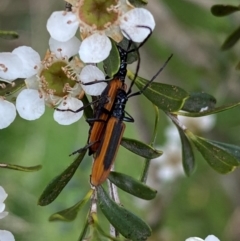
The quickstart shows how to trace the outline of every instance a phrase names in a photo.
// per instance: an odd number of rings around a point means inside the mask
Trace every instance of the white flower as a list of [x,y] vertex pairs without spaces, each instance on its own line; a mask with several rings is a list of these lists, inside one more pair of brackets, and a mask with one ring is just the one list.
[[152,163],[154,167],[154,171],[157,179],[163,182],[171,182],[178,178],[179,177],[184,175],[184,172],[181,161],[181,154],[180,141],[173,141],[172,144],[169,140],[165,145],[158,148],[157,149],[163,150],[163,155],[159,157],[152,160]]
[[207,236],[205,240],[202,239],[197,237],[191,237],[185,240],[185,241],[220,241],[218,238],[213,235],[208,235],[210,236]]
[[3,241],[15,241],[15,239],[12,233],[8,231],[4,230],[0,230],[0,240]]
[[[64,125],[69,125],[77,121],[82,117],[83,113],[83,111],[81,111],[76,113],[69,111],[64,112],[55,110],[54,113],[54,118],[59,124]],[[83,105],[82,101],[78,100],[79,99],[69,97],[69,98],[62,102],[61,103],[58,107],[59,109],[64,110],[70,109],[71,110],[75,111],[82,107]]]
[[[40,57],[38,53],[31,48],[26,46],[22,46],[13,50],[12,53],[0,53],[0,77],[6,81],[14,86],[13,80],[20,78],[27,78],[36,73],[39,67],[40,61]],[[16,110],[15,106],[4,98],[0,96],[0,129],[8,127],[14,120],[16,116]],[[0,87],[4,88],[4,85]]]
[[[8,214],[8,212],[4,212],[5,206],[6,205],[2,202],[4,202],[8,195],[3,188],[3,187],[0,186],[0,219],[1,219],[7,216]],[[14,237],[11,232],[4,230],[0,230],[0,241],[15,241]]]
[[109,55],[111,48],[111,42],[108,37],[112,38],[115,42],[119,43],[123,38],[123,36],[136,42],[140,43],[149,35],[150,31],[149,29],[153,30],[155,26],[155,22],[153,16],[148,10],[141,8],[135,8],[126,0],[117,0],[119,1],[111,0],[106,1],[88,0],[88,4],[82,0],[70,1],[73,5],[72,12],[58,11],[60,12],[53,12],[47,22],[47,29],[53,39],[64,42],[72,38],[75,34],[79,25],[80,29],[80,34],[83,41],[79,50],[80,59],[86,63],[97,63],[103,61]]
[[[105,80],[104,74],[95,66],[87,66],[83,67],[83,63],[74,58],[69,61],[69,58],[77,54],[80,45],[80,41],[74,37],[65,42],[60,42],[50,38],[49,43],[51,52],[48,51],[43,61],[41,61],[39,54],[30,47],[22,46],[15,49],[11,53],[0,55],[0,62],[4,56],[4,63],[0,64],[8,74],[3,77],[9,77],[10,84],[14,78],[27,78],[25,82],[28,89],[24,89],[17,97],[16,102],[16,107],[11,103],[5,100],[4,97],[0,97],[0,129],[5,128],[11,124],[16,116],[16,108],[20,116],[27,120],[35,120],[41,117],[45,111],[45,105],[56,108],[64,100],[64,105],[71,106],[74,98],[78,106],[83,103],[78,98],[82,96],[82,85],[86,94],[93,95],[100,95],[107,84],[103,82],[95,84],[96,80]],[[69,111],[65,111],[58,114],[54,114],[54,119],[59,123],[66,125],[78,121],[82,114],[74,113]],[[16,63],[21,67],[19,70],[12,65],[11,60],[15,65]],[[83,85],[88,82],[94,82],[90,85]]]
[[7,101],[0,97],[0,129],[2,129],[8,127],[14,120],[16,116],[16,109],[14,105],[8,101]]
[[11,53],[0,53],[0,78],[11,81],[20,77],[21,77],[22,70],[23,66],[21,59],[15,54]]
[[7,216],[8,214],[8,212],[4,212],[5,206],[4,202],[8,195],[3,188],[3,187],[0,186],[0,219],[1,219]]
[[209,116],[195,117],[190,117],[182,116],[178,116],[179,121],[192,131],[199,132],[205,132],[211,130],[214,126],[216,122],[216,116],[212,115],[207,115]]

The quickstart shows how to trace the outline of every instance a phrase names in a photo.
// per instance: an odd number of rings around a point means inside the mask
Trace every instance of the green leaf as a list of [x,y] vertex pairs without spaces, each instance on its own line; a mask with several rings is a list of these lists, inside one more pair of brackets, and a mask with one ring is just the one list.
[[185,133],[181,128],[177,126],[181,140],[182,146],[182,159],[184,171],[187,176],[189,176],[194,172],[195,168],[195,160],[194,155],[191,144],[189,140],[185,134]]
[[17,32],[13,31],[8,31],[0,30],[0,38],[4,39],[8,39],[10,40],[19,38],[19,36]]
[[115,172],[111,172],[109,176],[108,175],[108,179],[118,187],[127,192],[133,195],[142,199],[149,200],[153,199],[156,197],[157,191],[149,187],[143,183],[137,180],[130,176],[126,175],[122,173]]
[[211,13],[215,16],[220,17],[228,15],[240,10],[239,6],[228,5],[216,4],[218,5],[213,5],[211,8]]
[[0,163],[0,168],[4,168],[9,169],[20,171],[27,172],[31,172],[40,170],[42,167],[42,165],[39,165],[27,167],[23,166],[17,165],[12,164]]
[[132,139],[126,138],[122,138],[121,143],[122,146],[134,153],[140,156],[144,157],[148,159],[153,159],[158,157],[162,155],[164,153],[161,151],[157,150],[150,146],[139,141]]
[[230,144],[216,141],[208,140],[208,141],[217,146],[223,149],[233,156],[238,160],[240,166],[240,147],[235,145]]
[[191,140],[192,140],[194,144],[205,159],[212,168],[218,172],[224,174],[233,171],[237,165],[238,166],[240,164],[236,158],[224,149],[215,144],[211,141],[197,136],[188,131],[186,133]]
[[227,50],[234,46],[239,39],[240,37],[240,27],[238,27],[234,32],[230,34],[224,42],[221,47],[222,50]]
[[41,195],[38,201],[38,205],[43,206],[47,205],[54,201],[56,199],[63,189],[71,179],[77,169],[82,161],[86,153],[87,149],[83,149],[82,151],[73,163],[59,175],[53,179],[50,183],[45,189]]
[[87,203],[92,195],[93,191],[94,190],[90,190],[84,198],[73,206],[69,208],[58,212],[53,214],[49,217],[49,221],[64,221],[69,222],[75,220],[75,217],[76,219],[78,213],[83,206]]
[[[159,108],[165,111],[172,112],[176,111],[181,109],[185,101],[188,97],[189,96],[187,92],[177,86],[160,83],[152,82],[148,88],[144,90],[143,95],[144,95],[155,105]],[[137,86],[140,90],[150,81],[143,79],[145,78],[137,77],[136,82],[135,82]],[[133,79],[133,74],[128,72],[129,79]]]
[[22,89],[26,87],[25,80],[26,79],[18,79],[14,81],[14,85],[13,82],[5,81],[0,81],[1,86],[3,86],[3,88],[0,88],[0,96],[4,96],[6,99],[7,100],[13,102],[15,101],[17,96]]
[[151,230],[149,226],[139,218],[129,211],[124,208],[125,207],[120,206],[117,204],[112,200],[101,186],[98,186],[97,189],[98,199],[98,203],[103,213],[109,221],[124,237],[133,241],[145,241],[151,234]]
[[186,99],[186,100],[183,107],[182,106],[182,110],[189,112],[199,112],[204,108],[208,108],[206,109],[210,110],[214,108],[216,103],[216,99],[212,96],[206,93],[202,92],[192,92],[194,93],[190,93],[190,95],[188,99]]
[[108,57],[108,58],[103,61],[104,67],[105,72],[109,78],[113,77],[117,72],[119,68],[120,64],[120,59],[119,52],[115,43],[112,39],[111,41],[112,45],[112,48]]
[[218,113],[221,112],[231,109],[240,105],[240,102],[232,104],[231,104],[224,106],[217,107],[213,109],[208,110],[200,112],[193,113],[187,112],[176,112],[173,114],[179,115],[193,117],[198,117],[205,116]]

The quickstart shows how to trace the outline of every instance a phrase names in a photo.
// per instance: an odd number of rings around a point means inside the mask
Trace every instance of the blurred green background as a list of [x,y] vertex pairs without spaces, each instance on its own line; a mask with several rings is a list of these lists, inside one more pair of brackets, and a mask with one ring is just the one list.
[[[77,123],[70,126],[61,126],[54,122],[52,109],[47,109],[45,114],[38,120],[32,122],[26,121],[18,117],[11,126],[0,131],[0,163],[11,163],[28,166],[42,164],[44,169],[34,173],[23,173],[4,169],[0,170],[0,183],[9,195],[6,201],[6,208],[10,214],[4,219],[0,221],[0,229],[10,230],[18,241],[53,241],[77,240],[87,213],[87,207],[79,213],[78,219],[71,223],[49,223],[48,218],[52,213],[71,206],[84,197],[89,188],[89,178],[92,160],[86,156],[73,178],[57,199],[51,205],[44,207],[37,206],[37,200],[46,186],[53,178],[64,170],[75,158],[68,156],[71,152],[85,145],[88,134],[88,124],[82,119]],[[141,50],[141,64],[140,75],[150,79],[170,54],[174,54],[173,58],[157,80],[166,83],[175,84],[190,92],[195,91],[204,91],[216,97],[219,105],[240,101],[240,90],[239,73],[235,68],[239,60],[240,42],[229,51],[221,51],[220,46],[228,35],[239,26],[240,13],[236,13],[227,17],[217,18],[211,15],[210,8],[213,4],[225,3],[238,5],[240,1],[218,0],[151,0],[147,7],[154,15],[156,22],[156,28],[151,38]],[[152,237],[148,240],[175,241],[185,240],[188,236],[196,236],[204,238],[209,234],[214,234],[222,241],[239,241],[240,233],[240,188],[239,169],[225,176],[219,174],[212,170],[201,156],[196,153],[198,167],[194,174],[190,177],[181,176],[171,181],[164,183],[155,181],[154,186],[160,193],[154,201],[142,202],[131,196],[120,191],[121,200],[125,207],[139,215],[151,225],[154,231]],[[46,22],[52,11],[64,9],[64,2],[60,0],[50,1],[0,0],[0,29],[18,31],[20,39],[9,41],[0,39],[0,52],[12,51],[16,47],[23,45],[31,46],[43,56],[47,49],[49,36],[46,30]],[[153,129],[154,112],[150,102],[141,96],[130,99],[127,109],[135,119],[135,123],[127,124],[125,136],[138,139],[149,143]],[[240,112],[238,108],[216,115],[216,126],[203,136],[212,139],[239,145],[240,141]],[[132,154],[121,147],[116,160],[116,170],[138,177],[143,163],[142,159]],[[157,145],[164,145],[165,139],[164,131],[168,124],[166,116],[161,112]],[[177,161],[181,160],[181,156],[177,156]],[[154,169],[149,173],[154,176]]]

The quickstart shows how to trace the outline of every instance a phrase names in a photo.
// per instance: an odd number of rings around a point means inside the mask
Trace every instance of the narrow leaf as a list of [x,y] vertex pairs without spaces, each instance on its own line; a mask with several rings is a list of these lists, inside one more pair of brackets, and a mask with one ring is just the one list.
[[144,157],[148,159],[153,159],[158,157],[162,155],[163,153],[162,151],[154,149],[154,148],[148,145],[136,140],[127,138],[122,138],[121,145],[132,152],[140,156]]
[[239,6],[228,5],[216,4],[218,5],[213,5],[211,8],[211,13],[215,16],[220,17],[228,15],[240,10]]
[[19,91],[25,87],[26,87],[25,80],[26,79],[18,79],[14,81],[14,85],[12,82],[4,81],[0,81],[1,86],[3,86],[3,88],[0,88],[0,96],[4,96],[7,100],[11,100],[12,97],[14,97],[16,98],[15,94],[18,94]]
[[149,226],[139,218],[129,211],[124,208],[125,207],[120,206],[117,204],[112,200],[101,186],[97,186],[98,199],[98,203],[103,213],[112,225],[126,238],[135,241],[145,241],[151,234],[151,230]]
[[17,39],[19,37],[18,33],[14,31],[6,31],[0,30],[0,38],[5,39],[10,39],[8,40]]
[[182,145],[182,159],[184,171],[187,176],[189,176],[194,172],[195,168],[195,160],[194,155],[191,144],[189,140],[185,134],[185,133],[181,128],[177,126],[179,133]]
[[[177,111],[181,109],[185,101],[188,97],[189,96],[187,92],[180,88],[176,86],[160,83],[152,82],[148,88],[144,90],[143,95],[144,95],[155,105],[159,108],[165,111],[172,112]],[[137,77],[136,82],[137,87],[141,90],[149,81],[140,77]],[[134,77],[131,73],[129,76],[130,80]]]
[[177,112],[173,113],[173,114],[185,116],[194,117],[198,117],[205,116],[218,113],[221,112],[231,109],[240,105],[240,102],[232,104],[231,104],[224,106],[217,107],[213,109],[207,110],[200,112],[193,113],[187,112]]
[[221,47],[222,50],[227,50],[234,46],[239,39],[240,37],[240,27],[238,27],[234,32],[230,34],[226,40],[224,42]]
[[110,78],[114,76],[114,74],[116,74],[119,68],[120,64],[120,59],[119,52],[115,43],[112,39],[111,41],[112,45],[112,48],[108,57],[108,58],[103,61],[104,67],[104,69],[108,77]]
[[42,167],[42,165],[39,165],[27,167],[23,166],[17,165],[12,164],[0,163],[0,168],[4,168],[9,169],[20,171],[27,172],[31,172],[40,170]]
[[224,143],[216,141],[209,140],[207,140],[211,143],[223,149],[233,156],[238,160],[240,166],[240,147],[238,146],[226,143]]
[[186,100],[183,107],[182,106],[182,110],[189,112],[201,112],[202,109],[206,109],[209,110],[213,109],[216,103],[216,99],[212,96],[206,93],[202,92],[193,92],[195,93],[190,93],[190,95],[188,99],[186,99]]
[[76,219],[78,213],[81,209],[89,200],[92,195],[93,191],[94,190],[90,190],[84,198],[73,206],[69,208],[58,212],[53,214],[49,217],[49,221],[64,221],[69,222],[75,220],[75,217]]
[[194,144],[205,159],[212,168],[218,172],[224,174],[232,171],[236,168],[234,167],[239,165],[239,163],[237,159],[222,148],[214,144],[210,141],[206,139],[196,136],[190,132],[188,130],[186,133],[191,140],[192,140]]
[[109,176],[108,175],[108,179],[118,187],[127,192],[133,195],[142,199],[149,200],[153,199],[156,197],[157,191],[149,187],[143,183],[137,180],[130,176],[126,175],[122,173],[115,172],[111,172]]
[[83,149],[83,150],[72,164],[65,170],[59,175],[53,179],[50,183],[45,189],[40,197],[38,201],[38,205],[43,206],[50,204],[50,203],[56,199],[63,189],[71,179],[77,169],[82,161],[84,157],[87,150],[85,149]]

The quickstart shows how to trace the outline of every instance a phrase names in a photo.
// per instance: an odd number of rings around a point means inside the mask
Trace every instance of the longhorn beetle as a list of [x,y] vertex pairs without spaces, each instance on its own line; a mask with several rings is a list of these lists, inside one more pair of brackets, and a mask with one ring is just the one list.
[[99,147],[95,154],[95,158],[92,169],[91,179],[91,183],[93,186],[97,186],[103,183],[107,178],[111,170],[112,165],[116,157],[117,152],[125,129],[125,123],[122,121],[130,122],[134,122],[134,119],[130,115],[125,112],[125,107],[127,102],[130,97],[136,96],[142,94],[147,87],[149,86],[165,67],[171,58],[172,56],[171,54],[164,64],[146,85],[140,90],[136,92],[131,94],[133,85],[135,81],[137,76],[133,79],[131,84],[127,92],[122,88],[118,88],[112,111],[106,125],[106,129],[103,137],[100,142]]
[[[108,83],[108,84],[97,101],[97,106],[93,118],[86,120],[90,125],[88,144],[84,147],[72,153],[71,155],[78,153],[87,148],[89,149],[89,155],[94,154],[98,149],[101,140],[104,134],[106,127],[107,120],[109,119],[118,90],[120,89],[124,90],[126,88],[125,83],[125,79],[127,71],[127,58],[130,53],[136,51],[138,56],[138,61],[135,76],[137,76],[140,64],[140,58],[138,50],[148,39],[151,36],[152,32],[151,28],[146,26],[137,26],[141,28],[145,28],[149,30],[149,34],[141,44],[137,47],[131,49],[132,41],[130,40],[126,51],[121,46],[117,46],[119,52],[120,58],[120,66],[117,73],[113,77]],[[70,111],[76,113],[83,110],[86,106],[79,108],[75,111],[70,109],[63,110],[56,108],[56,110],[63,111]],[[89,82],[84,85],[89,85],[101,82],[100,81]],[[134,83],[132,81],[131,88]],[[107,82],[104,79],[102,82]],[[89,103],[91,104],[96,103],[95,102]]]

